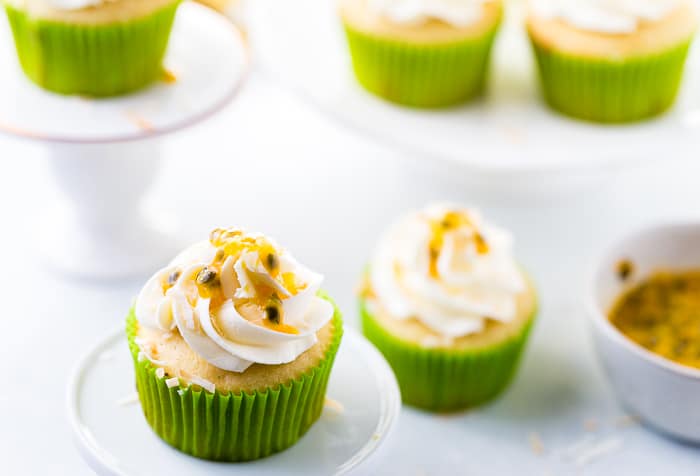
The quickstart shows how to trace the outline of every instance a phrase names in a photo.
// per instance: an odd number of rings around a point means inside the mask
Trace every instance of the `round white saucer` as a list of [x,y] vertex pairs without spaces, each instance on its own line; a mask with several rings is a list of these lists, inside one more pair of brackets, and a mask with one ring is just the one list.
[[678,157],[690,158],[700,145],[700,48],[694,47],[688,63],[683,89],[676,105],[669,113],[657,119],[628,125],[606,126],[569,119],[551,111],[544,105],[539,93],[534,61],[524,27],[524,0],[508,0],[506,19],[499,33],[495,48],[488,92],[484,99],[471,104],[444,110],[422,110],[397,106],[367,93],[357,83],[352,73],[349,54],[337,9],[337,0],[257,0],[251,3],[248,14],[251,43],[257,60],[270,72],[334,119],[406,155],[429,161],[434,168],[446,168],[453,177],[478,173],[482,176],[517,177],[523,180],[534,180],[541,189],[543,175],[600,173],[655,159],[665,161]]
[[147,425],[136,397],[132,362],[123,330],[116,331],[90,351],[78,364],[68,387],[68,417],[78,446],[87,463],[100,475],[139,476],[153,475],[190,476],[296,474],[306,476],[357,473],[366,474],[379,449],[384,446],[397,420],[401,404],[399,389],[391,369],[378,351],[354,330],[346,328],[330,379],[327,394],[328,401],[321,417],[298,443],[287,450],[267,458],[247,463],[215,463],[191,457],[172,448],[158,438]]
[[45,91],[28,80],[22,72],[13,45],[9,26],[3,15],[0,19],[0,69],[3,73],[0,91],[0,132],[31,139],[62,143],[110,143],[147,138],[181,129],[197,123],[213,114],[230,102],[243,83],[249,68],[248,48],[242,34],[227,18],[204,6],[190,2],[185,2],[178,8],[164,62],[164,69],[172,75],[170,82],[161,81],[143,90],[124,96],[96,99],[77,96],[65,96]]

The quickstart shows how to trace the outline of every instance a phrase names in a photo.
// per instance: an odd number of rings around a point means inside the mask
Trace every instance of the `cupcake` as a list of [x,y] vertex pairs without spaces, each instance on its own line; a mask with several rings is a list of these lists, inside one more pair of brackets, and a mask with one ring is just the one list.
[[473,98],[484,90],[491,48],[502,17],[502,0],[341,0],[340,12],[349,44],[354,72],[360,84],[370,92],[396,103],[417,107],[443,107],[457,104]]
[[241,461],[260,458],[292,446],[321,415],[328,380],[342,333],[341,315],[331,300],[319,290],[323,277],[298,263],[290,253],[265,236],[236,229],[215,229],[207,241],[200,242],[183,251],[166,267],[157,272],[143,287],[127,319],[127,337],[135,368],[137,390],[146,420],[159,437],[181,451],[206,460]]
[[39,86],[57,93],[104,97],[131,92],[151,83],[162,75],[162,62],[179,0],[5,0],[5,5],[21,67],[27,76]]
[[493,399],[505,389],[515,373],[536,314],[536,297],[534,289],[513,257],[511,236],[504,230],[483,221],[476,211],[445,204],[438,204],[408,214],[391,226],[381,239],[362,284],[359,299],[363,332],[383,354],[395,372],[405,403],[433,411],[452,411],[473,407]]
[[613,123],[636,121],[658,115],[672,106],[679,90],[688,50],[697,25],[697,15],[694,0],[533,0],[527,22],[527,27],[539,67],[544,98],[553,109],[570,116],[596,122]]

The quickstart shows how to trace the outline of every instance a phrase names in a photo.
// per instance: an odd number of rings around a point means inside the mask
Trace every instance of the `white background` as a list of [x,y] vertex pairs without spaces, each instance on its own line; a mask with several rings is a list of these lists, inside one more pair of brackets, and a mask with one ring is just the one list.
[[[490,219],[515,231],[519,258],[536,279],[542,297],[542,312],[518,377],[504,398],[484,408],[464,414],[442,416],[403,408],[397,432],[378,463],[377,474],[605,474],[618,475],[663,474],[696,475],[700,473],[700,450],[679,444],[638,426],[621,430],[615,423],[622,415],[598,366],[588,336],[581,305],[585,275],[599,251],[613,238],[641,224],[700,215],[699,163],[658,156],[653,165],[617,173],[608,172],[599,183],[550,196],[544,189],[534,199],[500,187],[497,179],[447,173],[415,157],[402,156],[340,128],[259,73],[254,75],[240,97],[220,116],[167,140],[162,174],[150,193],[149,204],[173,219],[185,240],[200,239],[212,226],[240,224],[269,233],[293,251],[301,261],[326,274],[326,288],[338,300],[350,326],[358,325],[353,294],[357,280],[380,230],[400,212],[440,198],[479,206]],[[42,226],[44,209],[58,199],[40,147],[0,137],[0,206],[2,221],[0,286],[4,308],[1,319],[0,374],[6,384],[0,394],[0,474],[91,474],[73,447],[64,411],[65,385],[72,365],[93,343],[120,323],[145,277],[116,284],[70,280],[50,271],[41,263],[42,249],[52,238],[52,229]],[[580,468],[562,453],[588,433],[597,441],[620,437],[623,447]],[[534,432],[542,442],[545,452],[536,455],[528,440]],[[598,426],[595,432],[586,431],[585,426]]]

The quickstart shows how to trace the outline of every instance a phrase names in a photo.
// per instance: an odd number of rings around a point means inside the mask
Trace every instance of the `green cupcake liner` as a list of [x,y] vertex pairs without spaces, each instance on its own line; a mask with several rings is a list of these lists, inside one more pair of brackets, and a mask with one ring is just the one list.
[[461,410],[477,406],[493,399],[505,390],[515,374],[536,315],[535,310],[529,321],[518,334],[496,345],[472,350],[455,350],[436,348],[424,348],[396,337],[388,332],[372,315],[368,310],[365,301],[360,299],[360,309],[363,333],[382,353],[392,368],[398,381],[404,403],[432,411],[444,412]]
[[28,13],[6,4],[6,11],[11,27],[17,52],[23,71],[36,84],[48,90],[63,94],[76,94],[100,97],[119,95],[139,89],[153,82],[162,75],[162,64],[176,10],[179,2],[175,1],[147,16],[130,21],[95,25],[73,24],[31,17]]
[[372,35],[355,29],[345,23],[345,30],[351,55],[354,72],[360,84],[368,91],[390,101],[408,106],[430,108],[451,106],[470,100],[482,93],[486,83],[491,48],[498,29],[498,24],[486,34],[480,37],[457,42],[426,44],[403,42]]
[[550,107],[562,113],[573,117],[596,122],[611,123],[632,122],[659,115],[672,106],[678,93],[690,42],[686,42],[672,49],[658,54],[636,57],[618,61],[612,60],[599,60],[568,55],[540,46],[533,39],[532,44],[538,64],[543,95]]
[[157,367],[147,360],[138,361],[139,348],[135,342],[137,321],[132,308],[127,320],[126,331],[130,350],[134,361],[137,388],[143,411],[147,421],[157,435],[167,443],[184,452],[203,459],[234,462],[258,459],[283,450],[297,442],[320,416],[323,408],[327,385],[333,363],[342,335],[342,318],[339,310],[327,296],[322,295],[335,306],[333,321],[335,328],[332,341],[323,360],[315,367],[298,378],[279,386],[253,392],[229,393],[218,392],[210,393],[193,385],[168,388],[164,381],[169,377],[158,378],[155,373]]

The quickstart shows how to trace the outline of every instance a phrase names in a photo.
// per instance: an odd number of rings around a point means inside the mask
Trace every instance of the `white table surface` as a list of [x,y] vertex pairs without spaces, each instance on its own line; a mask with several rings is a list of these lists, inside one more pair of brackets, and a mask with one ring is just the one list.
[[[438,416],[404,408],[393,440],[380,461],[378,474],[469,474],[696,475],[700,473],[700,450],[674,442],[636,425],[622,430],[614,423],[625,413],[616,403],[595,360],[580,305],[584,274],[599,250],[614,237],[632,227],[655,221],[700,216],[699,164],[672,162],[661,156],[655,165],[607,177],[606,183],[548,197],[545,189],[537,198],[515,196],[491,181],[474,188],[450,179],[428,165],[402,156],[343,130],[260,74],[255,74],[239,99],[220,116],[168,141],[162,176],[152,191],[150,203],[175,218],[186,239],[197,239],[215,225],[242,224],[268,232],[295,252],[300,260],[327,275],[326,287],[343,308],[348,325],[358,326],[353,297],[354,285],[381,228],[402,210],[442,198],[479,205],[489,218],[515,231],[519,256],[538,282],[542,300],[542,312],[518,377],[505,396],[489,406],[465,414]],[[73,447],[64,412],[66,380],[75,361],[95,341],[121,322],[142,279],[118,283],[73,282],[47,270],[40,261],[42,243],[51,240],[51,230],[40,226],[43,207],[57,199],[39,146],[0,137],[0,214],[2,218],[0,287],[4,305],[0,351],[0,374],[6,384],[0,396],[0,474],[75,475],[92,474]],[[589,433],[596,442],[618,437],[622,447],[581,467],[562,453]],[[538,455],[531,446],[532,435],[541,441],[544,451]]]

